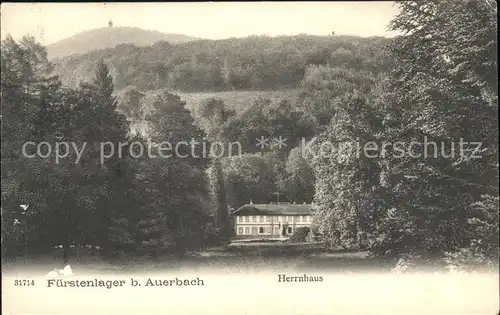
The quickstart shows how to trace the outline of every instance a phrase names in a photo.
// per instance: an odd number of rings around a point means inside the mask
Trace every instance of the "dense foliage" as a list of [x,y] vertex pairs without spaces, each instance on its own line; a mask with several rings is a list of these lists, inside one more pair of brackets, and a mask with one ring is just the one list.
[[381,48],[389,41],[383,37],[363,38],[343,36],[300,36],[271,38],[263,36],[253,36],[241,39],[209,40],[202,40],[174,45],[162,41],[147,47],[137,47],[131,44],[124,44],[111,48],[63,58],[56,63],[56,70],[61,76],[63,82],[74,86],[90,77],[94,68],[95,60],[104,59],[114,74],[116,88],[120,90],[128,86],[135,86],[142,90],[167,89],[190,92],[199,91],[248,90],[272,90],[299,87],[304,77],[307,66],[320,64],[346,68],[355,71],[362,70],[376,74],[388,68],[386,60],[381,52]]
[[[362,146],[369,141],[374,141],[379,149],[371,159],[365,151],[358,157],[354,149],[335,150],[333,155],[315,158],[316,194],[320,215],[316,220],[330,245],[345,247],[368,246],[373,254],[388,257],[405,257],[412,260],[442,258],[449,262],[474,263],[496,262],[498,258],[498,106],[496,40],[496,5],[493,1],[456,1],[400,2],[401,12],[390,24],[391,28],[403,32],[391,42],[389,53],[393,63],[393,70],[383,85],[374,85],[369,93],[354,93],[335,106],[336,114],[322,135],[317,147],[328,141],[360,141]],[[384,154],[380,150],[383,143],[393,144],[399,141],[407,150],[403,154],[391,144]]]
[[294,234],[290,237],[290,241],[293,242],[306,242],[307,237],[310,232],[310,228],[308,227],[300,227],[296,229]]
[[[206,169],[209,163],[208,159],[155,159],[140,153],[140,142],[146,149],[149,142],[137,136],[130,137],[129,123],[124,115],[118,112],[118,100],[113,96],[114,88],[113,78],[104,62],[98,60],[92,79],[73,89],[61,86],[57,77],[51,75],[51,64],[47,61],[45,49],[28,36],[18,43],[8,37],[2,44],[2,223],[2,249],[12,254],[36,250],[45,252],[60,244],[64,249],[64,261],[69,259],[71,245],[86,245],[100,247],[108,257],[124,251],[157,255],[164,252],[181,253],[191,248],[203,246],[210,231],[212,218],[206,206],[209,199]],[[202,139],[204,134],[194,123],[192,116],[178,96],[165,92],[157,94],[146,118],[150,135],[153,141],[169,141],[175,145],[176,141],[193,138]],[[52,154],[45,158],[35,155],[36,151],[47,153],[47,144],[52,146]],[[60,158],[56,159],[54,150],[59,150]],[[36,144],[46,142],[44,149]],[[19,205],[30,205],[26,211]]]

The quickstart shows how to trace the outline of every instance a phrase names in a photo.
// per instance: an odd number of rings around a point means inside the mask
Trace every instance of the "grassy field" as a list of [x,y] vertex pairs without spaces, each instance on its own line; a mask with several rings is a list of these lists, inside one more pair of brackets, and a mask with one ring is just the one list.
[[[265,98],[269,99],[274,103],[278,102],[285,99],[289,101],[293,104],[297,99],[301,89],[289,89],[291,90],[269,91],[235,91],[213,92],[205,92],[187,93],[171,91],[180,96],[182,100],[186,101],[186,107],[192,111],[204,100],[210,98],[221,98],[228,107],[238,113],[241,111],[258,98]],[[146,127],[145,122],[134,122],[131,127],[134,132],[141,130],[145,134]],[[147,98],[151,98],[160,90],[153,90],[145,92]],[[149,108],[145,108],[146,114],[149,110]],[[149,104],[150,100],[145,102]]]
[[[208,272],[252,272],[265,271],[308,272],[319,271],[342,273],[390,272],[395,266],[396,262],[373,258],[365,251],[336,251],[327,249],[320,243],[265,242],[232,243],[228,246],[213,247],[190,252],[182,257],[161,256],[154,259],[146,257],[127,256],[111,261],[102,258],[97,251],[91,252],[87,249],[72,248],[70,264],[75,272],[89,274],[116,274],[155,272],[188,272],[193,271]],[[39,276],[44,275],[55,268],[62,268],[62,249],[57,249],[51,254],[29,258],[20,257],[13,259],[4,259],[2,263],[2,270],[8,274],[21,274],[32,273]],[[443,270],[444,265],[436,263],[426,264],[417,266],[418,271]]]
[[[161,271],[200,271],[235,272],[273,271],[310,271],[320,269],[324,269],[336,272],[362,272],[375,270],[380,271],[389,270],[393,265],[371,259],[366,252],[334,252],[326,250],[316,244],[257,244],[235,244],[224,247],[215,247],[188,253],[185,257],[179,258],[165,257],[154,259],[131,257],[118,261],[110,262],[100,258],[99,255],[74,251],[70,263],[75,272],[96,273],[119,273]],[[23,274],[27,271],[39,275],[47,273],[55,268],[62,268],[62,252],[56,251],[51,255],[29,257],[26,261],[23,256],[16,259],[4,260],[2,266],[3,271],[9,274]]]
[[[498,271],[485,273],[438,273],[429,268],[410,273],[391,273],[393,263],[373,259],[363,252],[331,252],[314,246],[309,248],[301,244],[284,244],[242,245],[213,248],[191,253],[182,259],[162,258],[154,260],[137,258],[111,263],[98,258],[80,255],[71,259],[70,263],[74,274],[60,280],[117,280],[124,281],[125,286],[110,289],[104,288],[47,288],[47,273],[55,268],[61,268],[60,252],[57,260],[50,257],[40,257],[24,262],[22,258],[2,263],[2,299],[8,307],[8,314],[74,314],[76,309],[82,314],[218,314],[223,313],[242,314],[403,314],[491,314],[498,309]],[[204,286],[145,286],[146,279],[162,280],[179,279],[203,279]],[[323,277],[321,282],[279,282],[284,275],[295,277],[310,276]],[[31,287],[15,286],[15,280],[29,279],[35,282]],[[141,287],[130,286],[131,278],[142,283]],[[430,309],[430,301],[440,301]]]
[[[163,258],[155,260],[128,259],[118,263],[110,263],[95,257],[80,256],[69,261],[74,274],[62,280],[122,280],[126,282],[126,286],[109,289],[105,288],[47,288],[46,274],[55,267],[62,268],[60,258],[40,257],[24,262],[22,258],[2,263],[2,299],[8,307],[3,313],[16,314],[74,314],[76,309],[81,314],[241,314],[393,314],[491,314],[498,309],[498,273],[448,273],[422,272],[407,274],[397,274],[389,272],[394,264],[371,258],[362,252],[331,252],[317,248],[313,251],[299,251],[303,246],[295,244],[295,250],[290,251],[294,246],[282,244],[261,246],[235,246],[212,248],[195,252],[181,259]],[[158,286],[150,287],[144,286],[146,279],[162,280],[178,278],[183,279],[203,279],[205,286]],[[279,282],[279,277],[290,276],[321,276],[324,280],[320,282]],[[30,287],[15,286],[15,280],[32,279],[37,284]],[[142,286],[138,288],[129,284],[131,278],[141,282]]]
[[186,100],[188,107],[197,106],[202,100],[213,97],[222,99],[229,107],[237,112],[243,109],[249,104],[250,104],[255,100],[259,98],[265,98],[269,99],[274,103],[285,99],[294,104],[300,92],[299,88],[294,90],[272,91],[233,91],[201,93],[180,93],[181,98]]
[[[180,96],[182,100],[186,101],[188,109],[191,109],[199,104],[203,100],[214,97],[222,99],[228,107],[238,112],[260,97],[269,99],[274,102],[278,102],[285,99],[293,103],[295,102],[301,90],[299,89],[289,89],[291,90],[267,91],[235,91],[213,92],[202,92],[188,93],[172,91],[174,93]],[[153,90],[145,92],[148,98],[160,91]]]

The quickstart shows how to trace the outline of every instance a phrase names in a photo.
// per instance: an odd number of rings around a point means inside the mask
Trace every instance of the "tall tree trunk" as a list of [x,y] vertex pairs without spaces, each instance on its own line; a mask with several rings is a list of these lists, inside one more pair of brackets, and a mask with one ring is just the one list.
[[230,227],[228,209],[226,199],[226,194],[223,177],[221,163],[220,159],[215,158],[213,162],[212,169],[213,193],[214,197],[216,200],[216,206],[217,208],[215,218],[216,216],[216,224],[219,229],[220,233],[220,240],[222,244],[226,243],[231,235],[230,231]]

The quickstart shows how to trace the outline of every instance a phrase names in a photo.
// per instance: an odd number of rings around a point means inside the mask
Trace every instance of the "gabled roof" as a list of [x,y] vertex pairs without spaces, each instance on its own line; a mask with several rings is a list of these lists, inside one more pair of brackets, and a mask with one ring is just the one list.
[[280,203],[278,204],[248,204],[241,207],[234,211],[232,215],[251,215],[255,214],[262,215],[281,215],[279,214],[288,215],[307,215],[313,213],[313,204],[298,204]]

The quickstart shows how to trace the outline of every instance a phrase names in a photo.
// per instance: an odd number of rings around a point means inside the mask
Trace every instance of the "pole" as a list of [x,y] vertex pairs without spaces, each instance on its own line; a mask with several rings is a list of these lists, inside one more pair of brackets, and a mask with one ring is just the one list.
[[28,245],[28,215],[26,211],[25,214],[25,264],[27,263],[27,259]]
[[24,232],[25,240],[25,265],[27,262],[28,244],[28,212],[29,204],[25,205],[20,205],[20,207],[24,210],[23,213],[25,216],[25,228]]

